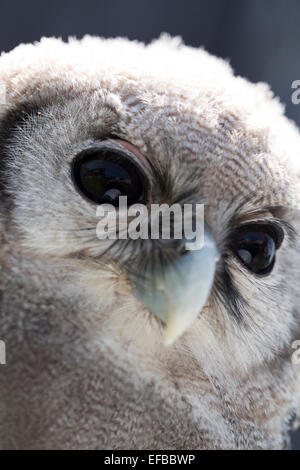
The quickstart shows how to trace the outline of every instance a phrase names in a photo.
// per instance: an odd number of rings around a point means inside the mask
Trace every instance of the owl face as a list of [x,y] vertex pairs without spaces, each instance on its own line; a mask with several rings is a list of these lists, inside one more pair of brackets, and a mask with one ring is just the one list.
[[[226,65],[199,50],[196,56],[203,66],[194,65],[195,52],[167,41],[144,48],[130,43],[107,43],[87,38],[83,43],[60,44],[49,40],[32,49],[21,49],[3,57],[0,78],[7,86],[7,102],[1,113],[1,219],[10,249],[41,264],[58,265],[65,287],[65,295],[70,299],[79,296],[92,325],[93,334],[101,336],[113,335],[122,346],[131,342],[146,362],[157,361],[157,355],[174,358],[180,350],[187,358],[192,358],[210,375],[221,374],[229,368],[243,370],[286,352],[297,334],[299,267],[299,244],[297,232],[299,195],[297,170],[289,151],[292,142],[300,141],[297,133],[281,114],[280,106],[271,100],[266,90],[233,76]],[[136,279],[149,269],[155,278],[158,266],[168,271],[174,263],[184,263],[186,274],[178,285],[170,285],[168,295],[183,294],[200,275],[205,280],[205,269],[182,254],[182,244],[157,240],[99,240],[96,234],[97,206],[109,202],[117,206],[119,195],[126,195],[130,205],[140,202],[147,204],[204,204],[206,224],[219,254],[208,296],[192,325],[165,353],[162,341],[165,323],[153,314],[136,290]],[[277,128],[283,128],[290,137],[285,150]],[[159,48],[169,67],[155,61]],[[15,65],[21,53],[27,57],[24,65]],[[190,70],[178,70],[180,59]],[[143,289],[150,292],[151,286],[145,279]]]

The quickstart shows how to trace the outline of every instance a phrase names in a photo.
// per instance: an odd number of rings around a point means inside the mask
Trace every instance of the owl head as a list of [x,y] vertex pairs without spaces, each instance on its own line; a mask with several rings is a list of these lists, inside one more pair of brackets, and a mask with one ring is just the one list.
[[[264,83],[253,84],[234,75],[228,63],[201,50],[184,46],[179,39],[164,36],[148,45],[121,39],[107,40],[89,37],[65,43],[56,39],[43,39],[35,45],[22,45],[0,58],[0,85],[5,92],[5,99],[0,107],[0,262],[4,275],[2,281],[5,302],[2,308],[13,312],[18,296],[15,290],[12,295],[13,278],[18,279],[26,293],[27,310],[22,317],[22,325],[39,336],[36,318],[43,318],[43,310],[32,299],[50,299],[55,306],[53,325],[46,332],[48,346],[59,341],[70,343],[73,334],[77,352],[81,343],[111,344],[117,359],[126,361],[144,377],[159,382],[163,375],[170,388],[174,387],[174,377],[181,375],[180,387],[196,400],[197,378],[229,392],[236,398],[243,388],[260,390],[264,399],[274,391],[273,403],[282,423],[297,405],[297,373],[291,362],[293,340],[300,339],[299,278],[300,136],[296,126],[285,117],[283,107]],[[124,239],[100,240],[95,229],[99,221],[98,207],[108,202],[118,209],[119,196],[126,196],[129,206],[142,202],[148,207],[153,204],[204,204],[204,249],[187,251],[182,240]],[[166,348],[163,340],[167,324],[175,311],[180,324]],[[11,331],[14,315],[2,317],[2,331]],[[252,408],[261,408],[251,394]]]

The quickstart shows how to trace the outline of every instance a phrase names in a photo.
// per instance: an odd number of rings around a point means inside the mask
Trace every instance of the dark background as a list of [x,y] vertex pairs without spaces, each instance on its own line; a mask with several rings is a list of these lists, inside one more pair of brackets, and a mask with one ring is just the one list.
[[[300,0],[147,0],[53,0],[46,2],[42,0],[8,1],[0,0],[0,50],[7,51],[22,42],[31,42],[37,40],[42,36],[59,36],[65,39],[70,35],[80,37],[87,33],[107,37],[124,36],[145,41],[158,37],[161,32],[168,32],[172,35],[181,35],[187,44],[194,46],[204,46],[209,52],[229,59],[236,73],[246,77],[253,81],[264,81],[269,83],[274,91],[286,105],[287,114],[300,125],[300,106],[291,103],[291,82],[300,79]],[[300,431],[294,439],[294,448],[300,449]]]

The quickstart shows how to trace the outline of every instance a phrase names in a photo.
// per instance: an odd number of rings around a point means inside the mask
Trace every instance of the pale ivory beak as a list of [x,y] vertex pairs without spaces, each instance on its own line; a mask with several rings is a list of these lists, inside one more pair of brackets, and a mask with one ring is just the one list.
[[204,244],[202,248],[198,250],[187,251],[173,262],[164,267],[161,266],[155,267],[153,271],[142,273],[140,277],[136,276],[132,276],[133,288],[136,296],[149,310],[152,313],[165,323],[166,327],[164,341],[165,345],[171,345],[190,327],[200,313],[206,303],[212,287],[215,275],[216,265],[219,255],[215,242],[209,230],[205,229]]

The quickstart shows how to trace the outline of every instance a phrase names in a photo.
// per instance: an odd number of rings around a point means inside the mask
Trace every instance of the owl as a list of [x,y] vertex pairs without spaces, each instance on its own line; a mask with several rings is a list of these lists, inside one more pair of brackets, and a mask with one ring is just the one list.
[[[293,343],[300,338],[300,257],[299,234],[300,174],[300,134],[294,123],[285,118],[283,106],[264,83],[253,84],[234,74],[229,64],[203,50],[185,46],[180,39],[164,35],[148,45],[124,39],[104,39],[86,36],[82,40],[45,38],[34,44],[22,45],[0,57],[0,86],[4,96],[0,108],[0,337],[6,348],[6,365],[0,365],[0,449],[279,449],[289,447],[289,432],[300,411],[299,367],[292,362]],[[97,236],[98,208],[108,203],[117,209],[120,197],[126,195],[129,207],[142,202],[146,207],[156,204],[201,204],[204,208],[204,244],[199,250],[187,250],[183,239],[101,239]]]

